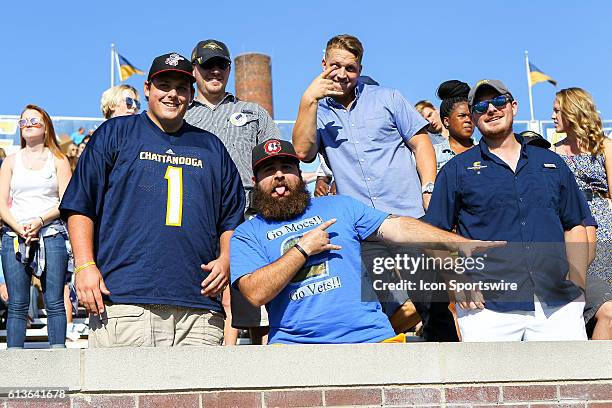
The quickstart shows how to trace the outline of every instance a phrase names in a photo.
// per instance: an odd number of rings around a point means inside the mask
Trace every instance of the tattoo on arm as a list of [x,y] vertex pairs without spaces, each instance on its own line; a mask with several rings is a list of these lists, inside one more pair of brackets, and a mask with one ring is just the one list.
[[[366,241],[373,242],[379,242],[384,240],[384,233],[382,230],[382,223],[377,230],[371,235],[366,240]],[[399,218],[399,215],[389,214],[385,220],[385,221],[391,219]]]

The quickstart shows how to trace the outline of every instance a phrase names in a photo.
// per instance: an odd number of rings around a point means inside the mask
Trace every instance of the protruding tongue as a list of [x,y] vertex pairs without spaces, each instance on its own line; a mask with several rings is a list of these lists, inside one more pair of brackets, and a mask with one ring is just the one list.
[[276,193],[280,196],[283,196],[286,190],[286,187],[284,186],[279,186],[275,188]]

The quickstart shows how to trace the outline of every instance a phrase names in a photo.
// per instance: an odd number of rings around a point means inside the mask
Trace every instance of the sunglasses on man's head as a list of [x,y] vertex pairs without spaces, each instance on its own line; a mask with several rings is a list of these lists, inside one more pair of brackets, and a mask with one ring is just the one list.
[[477,103],[472,106],[472,112],[480,114],[485,113],[488,109],[490,103],[496,108],[501,108],[505,106],[508,102],[512,102],[512,97],[506,94],[487,100],[481,101]]
[[136,110],[140,110],[141,105],[139,101],[130,97],[126,97],[125,100],[126,106],[128,109],[132,109],[134,106]]
[[217,68],[220,70],[225,70],[230,67],[230,62],[224,59],[219,58],[215,58],[210,60],[209,60],[200,65],[203,69],[208,70],[215,68]]
[[31,126],[37,127],[41,127],[44,123],[42,119],[35,117],[31,117],[33,118],[25,118],[18,120],[18,124],[20,128],[24,128],[28,126],[28,122]]

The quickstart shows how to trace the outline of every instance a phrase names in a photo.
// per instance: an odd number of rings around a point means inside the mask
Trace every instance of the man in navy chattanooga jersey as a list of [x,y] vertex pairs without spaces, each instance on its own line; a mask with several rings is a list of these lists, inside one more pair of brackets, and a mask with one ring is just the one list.
[[79,298],[90,313],[89,347],[137,346],[218,345],[222,342],[224,320],[219,296],[229,281],[229,240],[234,229],[242,222],[245,203],[243,188],[237,169],[220,140],[213,135],[187,124],[183,118],[194,93],[191,62],[175,52],[155,58],[143,88],[150,109],[142,114],[109,119],[97,129],[82,156],[61,203],[62,216],[67,219],[75,260],[76,283]]
[[469,256],[473,251],[503,244],[498,242],[472,241],[425,224],[413,218],[393,216],[373,208],[347,196],[327,196],[311,199],[301,176],[298,157],[291,142],[271,139],[253,148],[252,163],[254,174],[253,206],[258,215],[239,226],[231,240],[231,268],[232,284],[255,306],[267,305],[270,325],[269,343],[339,343],[400,342],[404,339],[403,335],[397,336],[377,300],[366,302],[362,297],[360,242],[366,240],[381,241],[387,244],[403,245],[427,242],[441,248],[460,250]]

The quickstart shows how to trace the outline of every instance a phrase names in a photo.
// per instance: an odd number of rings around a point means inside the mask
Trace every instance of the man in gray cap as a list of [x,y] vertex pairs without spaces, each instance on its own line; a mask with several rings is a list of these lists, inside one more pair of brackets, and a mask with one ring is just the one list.
[[[208,131],[220,138],[236,165],[240,174],[247,198],[246,217],[253,215],[250,211],[250,193],[253,187],[251,164],[250,162],[252,149],[258,144],[271,138],[280,138],[280,133],[267,111],[257,104],[240,100],[226,90],[231,68],[231,60],[229,50],[223,42],[211,39],[199,42],[192,51],[191,58],[197,89],[197,96],[186,113],[185,120],[192,125]],[[236,344],[238,331],[231,327],[249,329],[253,343],[260,343],[267,332],[268,321],[265,308],[255,308],[244,299],[240,293],[232,290],[230,307],[229,287],[222,298],[227,315],[225,335],[225,344]]]
[[437,176],[431,202],[424,220],[447,231],[456,230],[460,235],[474,239],[508,241],[508,246],[499,252],[491,252],[486,267],[467,275],[475,283],[505,282],[517,286],[509,289],[482,291],[478,297],[459,299],[458,322],[463,341],[524,341],[587,340],[583,318],[585,277],[588,260],[587,234],[583,222],[590,214],[572,173],[559,156],[550,150],[531,145],[521,136],[513,133],[513,119],[518,110],[518,104],[506,86],[500,80],[481,80],[471,89],[468,98],[472,118],[482,135],[480,145],[450,159]]

